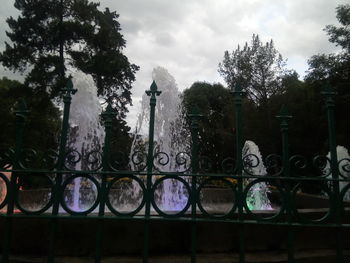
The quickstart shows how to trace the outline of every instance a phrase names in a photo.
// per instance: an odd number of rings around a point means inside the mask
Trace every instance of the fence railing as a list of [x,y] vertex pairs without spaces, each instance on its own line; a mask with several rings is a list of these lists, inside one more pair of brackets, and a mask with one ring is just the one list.
[[[161,170],[168,163],[170,156],[162,152],[155,152],[154,127],[156,102],[160,92],[154,82],[146,93],[150,98],[150,113],[149,134],[147,140],[148,152],[134,152],[131,161],[138,170],[120,170],[111,156],[111,137],[112,121],[114,114],[112,109],[109,105],[102,114],[105,131],[105,136],[102,152],[94,151],[84,154],[68,149],[67,144],[71,97],[76,91],[70,81],[64,91],[64,104],[62,126],[58,151],[50,150],[42,154],[30,149],[24,149],[22,145],[28,111],[24,103],[19,103],[16,112],[16,142],[14,148],[1,153],[1,166],[0,175],[2,196],[0,200],[1,216],[4,220],[2,254],[2,263],[9,263],[10,247],[14,227],[13,220],[19,217],[43,217],[50,221],[50,232],[48,248],[48,262],[54,262],[59,218],[71,216],[87,219],[98,219],[95,262],[100,262],[102,258],[103,223],[106,218],[131,218],[144,221],[143,254],[143,262],[148,262],[149,256],[150,220],[168,219],[191,222],[191,262],[196,262],[197,230],[197,222],[228,222],[234,224],[267,224],[279,226],[286,226],[288,238],[288,262],[295,262],[294,237],[295,229],[300,226],[325,226],[336,231],[336,246],[337,262],[343,262],[343,254],[344,248],[342,230],[350,226],[350,213],[347,198],[350,188],[350,159],[338,160],[337,156],[334,117],[334,90],[328,89],[323,92],[328,120],[330,158],[326,156],[316,156],[310,163],[302,156],[289,154],[288,121],[291,117],[284,107],[277,117],[280,123],[282,146],[282,155],[269,155],[264,160],[267,170],[266,174],[259,174],[254,168],[264,161],[252,153],[242,157],[243,140],[242,127],[242,100],[244,93],[238,86],[233,93],[235,105],[236,137],[235,143],[236,159],[228,158],[222,161],[222,172],[214,174],[205,169],[210,161],[198,154],[198,132],[201,115],[197,112],[190,113],[191,127],[191,153],[175,153],[175,161],[179,169],[175,172]],[[300,185],[304,182],[313,182],[322,188],[325,198],[319,197],[318,202],[327,203],[319,209],[314,209],[312,215],[297,206]],[[174,202],[179,205],[174,209],[162,204],[162,197],[167,191],[166,184],[181,190],[181,199]],[[258,202],[254,198],[254,191],[262,191],[271,204],[258,212],[251,206]],[[239,262],[245,262],[245,231],[242,226],[239,230]],[[26,190],[21,187],[21,178],[36,178],[39,186],[35,189]],[[80,179],[79,196],[85,196],[86,204],[74,202],[73,185]],[[296,171],[305,169],[309,164],[320,171],[317,175],[299,176]],[[75,169],[75,164],[85,159],[90,168],[85,170]],[[222,194],[219,198],[215,190]],[[34,207],[31,203],[40,203]]]

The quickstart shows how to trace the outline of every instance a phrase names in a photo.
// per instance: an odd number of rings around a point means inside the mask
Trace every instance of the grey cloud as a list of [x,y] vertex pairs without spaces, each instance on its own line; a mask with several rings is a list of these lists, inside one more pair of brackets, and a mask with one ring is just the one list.
[[121,17],[119,21],[121,25],[122,31],[122,33],[125,33],[129,35],[134,35],[138,33],[142,28],[142,23],[141,23],[137,20],[130,17]]
[[[258,33],[263,41],[268,41],[272,38],[275,42],[276,47],[288,61],[288,67],[296,69],[301,76],[307,67],[307,59],[314,54],[333,52],[337,50],[328,40],[323,28],[328,24],[336,24],[335,7],[349,0],[286,0],[282,1],[270,0],[189,0],[183,1],[149,0],[101,0],[101,8],[107,7],[121,15],[119,21],[127,43],[125,53],[131,62],[141,66],[141,70],[137,74],[133,89],[134,107],[130,108],[132,119],[136,116],[138,105],[138,99],[151,84],[151,74],[153,67],[160,66],[167,68],[177,81],[180,90],[189,87],[194,81],[203,80],[211,82],[223,81],[217,72],[217,65],[222,59],[225,50],[232,50],[250,40],[253,33]],[[4,43],[6,26],[4,19],[10,15],[16,15],[16,10],[12,7],[14,0],[5,0],[0,11],[0,41]],[[0,74],[9,74],[1,69]]]
[[115,1],[101,0],[101,7],[108,6],[110,7],[110,9],[115,10],[120,14],[120,18],[128,22],[133,21],[133,23],[142,24],[142,30],[145,31],[158,32],[159,30],[166,29],[168,30],[172,27],[176,26],[177,21],[181,21],[185,17],[190,15],[192,3],[192,1],[175,1],[153,0],[137,0],[119,1]]
[[170,47],[174,45],[176,41],[175,40],[173,36],[167,32],[162,32],[157,35],[156,36],[156,41],[159,45],[166,46]]

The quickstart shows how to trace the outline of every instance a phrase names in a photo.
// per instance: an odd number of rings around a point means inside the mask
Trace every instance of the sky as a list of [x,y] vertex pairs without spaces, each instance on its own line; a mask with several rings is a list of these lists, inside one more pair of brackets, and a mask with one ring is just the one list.
[[[136,76],[136,80],[133,85],[133,104],[127,118],[129,125],[133,128],[140,106],[140,102],[142,95],[152,82],[152,69],[158,66],[166,68],[175,79],[180,91],[190,87],[195,81],[218,82],[225,84],[223,79],[218,72],[218,64],[222,61],[225,50],[231,51],[251,40],[253,34],[258,34],[263,42],[273,39],[276,48],[287,61],[287,68],[296,70],[302,79],[308,68],[307,61],[311,56],[316,54],[337,52],[337,47],[330,43],[326,34],[323,30],[326,25],[331,24],[338,25],[334,9],[340,4],[347,4],[345,0],[176,0],[100,0],[100,9],[108,8],[118,13],[123,35],[127,43],[124,52],[131,62],[141,67]],[[5,32],[8,28],[5,21],[8,16],[17,16],[18,12],[13,6],[14,0],[2,0],[0,11],[0,52],[5,48],[4,41],[8,41]],[[5,76],[14,79],[24,79],[19,75],[6,70],[0,66],[0,77]]]

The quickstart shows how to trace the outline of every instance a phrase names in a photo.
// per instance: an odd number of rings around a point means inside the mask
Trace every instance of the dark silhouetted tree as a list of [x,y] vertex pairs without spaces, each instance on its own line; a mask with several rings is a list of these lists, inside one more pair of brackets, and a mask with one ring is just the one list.
[[[305,78],[307,85],[314,90],[315,98],[314,98],[321,106],[323,103],[320,94],[322,88],[326,85],[330,85],[337,90],[336,105],[336,120],[338,135],[337,140],[339,144],[348,147],[350,146],[350,142],[348,134],[350,133],[350,127],[348,124],[348,116],[350,101],[350,20],[350,5],[339,5],[336,10],[337,15],[336,16],[341,26],[329,25],[325,26],[325,30],[329,36],[329,41],[335,44],[341,48],[341,51],[337,53],[327,54],[320,54],[312,56],[308,61],[309,67],[308,73]],[[326,130],[324,136],[326,139]]]
[[14,111],[15,105],[20,99],[24,99],[30,112],[26,125],[24,143],[24,147],[33,148],[39,151],[45,151],[50,148],[55,150],[58,140],[57,136],[60,126],[60,113],[58,108],[46,97],[41,97],[34,94],[33,90],[29,89],[20,82],[3,78],[0,81],[0,104],[1,102],[0,113],[1,117],[0,122],[1,129],[0,134],[0,149],[7,149],[14,146],[15,138],[15,116]]
[[284,91],[283,81],[282,80],[287,71],[285,68],[285,62],[280,54],[276,49],[272,40],[264,44],[261,41],[258,35],[253,35],[252,40],[250,44],[246,43],[242,49],[239,45],[237,49],[229,53],[229,51],[225,51],[223,60],[219,65],[219,72],[224,78],[229,88],[233,89],[237,85],[241,85],[241,87],[247,91],[248,97],[258,105],[266,105],[270,96],[275,95]]
[[[247,93],[247,97],[256,105],[256,110],[260,112],[260,122],[264,124],[265,129],[263,131],[265,135],[269,134],[268,130],[272,131],[273,125],[273,113],[269,101],[271,97],[283,93],[285,89],[283,78],[291,72],[286,69],[286,66],[281,54],[276,49],[272,40],[263,44],[258,35],[253,35],[250,44],[246,43],[243,48],[239,46],[230,53],[225,51],[223,60],[219,65],[219,72],[224,78],[229,88],[234,89],[236,85],[240,85]],[[272,151],[276,151],[278,149],[271,149]]]
[[233,97],[229,90],[224,88],[221,84],[211,84],[204,82],[195,82],[190,88],[185,90],[182,95],[182,104],[186,116],[196,107],[198,109],[199,113],[204,115],[204,117],[200,122],[200,154],[208,157],[212,162],[212,168],[215,172],[221,169],[221,162],[228,157],[233,157],[234,153],[234,104]]
[[118,15],[108,9],[101,12],[98,8],[99,4],[85,0],[16,0],[14,5],[21,13],[17,19],[11,17],[7,19],[10,30],[7,34],[11,42],[6,44],[5,51],[0,54],[0,60],[4,66],[12,70],[26,73],[25,85],[31,87],[37,92],[48,93],[51,98],[57,98],[60,90],[68,77],[66,71],[68,66],[76,68],[92,76],[98,88],[98,95],[102,96],[107,100],[112,103],[118,114],[118,118],[125,118],[126,106],[131,103],[131,85],[134,80],[138,66],[131,64],[122,52],[126,43],[121,33],[120,23],[117,21]]

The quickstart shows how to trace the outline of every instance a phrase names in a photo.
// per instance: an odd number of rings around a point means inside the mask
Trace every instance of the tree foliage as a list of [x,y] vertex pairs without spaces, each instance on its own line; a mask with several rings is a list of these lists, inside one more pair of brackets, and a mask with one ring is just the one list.
[[30,112],[26,125],[24,143],[24,147],[35,148],[35,150],[41,151],[45,151],[50,148],[52,149],[56,149],[58,140],[58,133],[60,125],[60,113],[58,109],[47,97],[35,95],[33,91],[17,81],[2,78],[0,81],[0,100],[1,104],[0,111],[1,116],[0,123],[1,128],[0,137],[0,149],[7,149],[14,146],[15,138],[15,121],[14,106],[20,99],[24,99]]
[[345,4],[347,5],[339,5],[336,9],[336,16],[338,20],[341,25],[340,27],[334,26],[336,25],[326,25],[325,30],[329,36],[329,41],[341,47],[349,54],[350,52],[350,4]]
[[40,92],[48,92],[51,98],[57,98],[60,90],[67,80],[67,68],[74,67],[93,76],[98,88],[98,95],[102,96],[109,100],[117,110],[120,118],[124,118],[127,110],[126,105],[131,103],[131,85],[134,80],[138,66],[131,64],[122,52],[126,43],[121,33],[120,23],[117,21],[118,15],[108,9],[101,12],[98,8],[99,4],[85,0],[40,0],[36,1],[26,0],[15,0],[15,6],[21,13],[17,19],[11,17],[6,20],[11,30],[6,34],[12,42],[6,44],[5,51],[0,54],[0,60],[4,66],[12,70],[27,73],[25,84]]
[[347,123],[350,101],[350,36],[350,4],[338,6],[336,10],[337,16],[340,26],[330,25],[325,26],[325,30],[329,36],[329,41],[341,47],[341,51],[337,53],[313,55],[308,61],[309,67],[308,73],[305,79],[306,83],[310,88],[314,90],[316,101],[321,101],[319,94],[322,88],[326,85],[331,85],[337,91],[336,106],[336,121],[338,133],[338,144],[347,146],[347,148],[350,144],[349,138],[350,128]]
[[329,36],[329,41],[341,47],[341,51],[339,53],[325,54],[320,54],[312,56],[308,62],[309,66],[308,74],[305,79],[309,82],[315,84],[320,84],[326,81],[336,86],[339,84],[343,86],[344,84],[349,83],[350,77],[350,8],[350,4],[338,6],[336,10],[337,14],[337,18],[341,25],[340,27],[333,25],[326,25],[325,30]]
[[258,35],[253,35],[250,45],[246,42],[243,48],[239,46],[230,53],[229,51],[225,51],[223,60],[219,65],[219,72],[224,78],[229,88],[234,89],[235,85],[239,85],[247,91],[249,98],[257,104],[266,104],[271,96],[282,93],[284,90],[282,79],[286,73],[285,64],[281,54],[276,49],[272,40],[263,44]]
[[[248,98],[244,98],[242,102],[243,124],[243,140],[251,140],[257,143],[263,156],[273,153],[281,154],[282,150],[280,127],[280,123],[274,116],[278,115],[282,105],[286,106],[289,112],[293,117],[289,122],[289,149],[291,155],[300,154],[306,157],[305,168],[300,165],[304,162],[295,163],[291,162],[292,175],[300,176],[321,175],[322,170],[316,168],[312,165],[313,159],[317,154],[326,155],[329,151],[328,132],[324,98],[321,93],[323,87],[330,84],[337,91],[335,112],[336,118],[337,144],[350,148],[348,116],[350,101],[350,64],[349,41],[350,5],[342,5],[337,8],[337,17],[341,26],[326,26],[325,30],[329,36],[329,40],[341,48],[341,52],[330,54],[318,54],[309,59],[309,70],[304,81],[300,80],[298,74],[294,71],[286,71],[283,66],[277,71],[270,67],[273,63],[272,55],[266,56],[265,60],[257,55],[268,54],[267,49],[273,47],[273,44],[260,45],[260,40],[254,35],[253,40],[259,52],[253,52],[252,44],[246,44],[243,50],[239,47],[231,53],[226,51],[223,62],[219,66],[219,71],[224,77],[229,89],[233,89],[238,84],[248,91]],[[220,167],[218,159],[233,155],[234,142],[231,130],[234,126],[234,103],[227,89],[206,83],[196,83],[183,93],[186,111],[190,112],[191,106],[195,105],[208,117],[202,121],[200,135],[201,144],[205,146],[201,151],[215,161],[216,168]],[[321,189],[319,184],[304,182],[299,185],[303,191],[313,193],[320,193]],[[267,83],[275,83],[277,88],[264,92],[260,92],[268,87],[264,81],[264,71],[272,70],[271,75],[277,78],[267,78]],[[275,50],[276,58],[283,64],[279,53]],[[225,100],[220,101],[224,96]]]
[[[195,108],[197,108],[200,114],[204,115],[204,117],[200,123],[200,155],[209,157],[212,162],[213,167],[211,168],[215,171],[220,170],[221,164],[224,158],[230,157],[232,158],[234,154],[234,108],[233,97],[229,90],[224,88],[221,84],[211,84],[204,82],[196,82],[183,92],[182,99],[183,107],[187,116]],[[188,125],[190,125],[190,120],[187,118]]]

